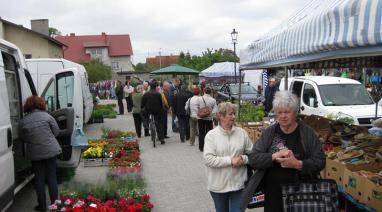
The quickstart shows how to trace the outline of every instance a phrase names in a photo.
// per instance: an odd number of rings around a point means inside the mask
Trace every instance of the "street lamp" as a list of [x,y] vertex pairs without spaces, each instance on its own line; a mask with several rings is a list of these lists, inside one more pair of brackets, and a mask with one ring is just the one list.
[[235,81],[235,85],[237,83],[236,76],[236,52],[237,36],[238,34],[236,30],[234,28],[233,31],[231,33],[232,42],[234,46],[234,72],[235,76],[234,77]]

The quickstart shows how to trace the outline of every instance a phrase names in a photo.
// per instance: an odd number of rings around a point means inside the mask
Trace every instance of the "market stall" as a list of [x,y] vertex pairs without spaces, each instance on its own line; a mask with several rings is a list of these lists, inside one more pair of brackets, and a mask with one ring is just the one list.
[[[245,49],[240,52],[240,71],[251,69],[265,69],[276,68],[284,70],[285,80],[284,85],[288,85],[288,76],[295,70],[318,70],[324,73],[333,69],[339,70],[342,72],[354,70],[361,73],[364,85],[369,84],[374,87],[380,87],[382,72],[382,1],[376,0],[355,1],[351,0],[313,0],[286,21],[278,26],[262,37],[254,41]],[[316,126],[316,131],[326,149],[327,159],[326,172],[321,175],[326,178],[335,179],[344,197],[350,200],[360,208],[366,210],[382,210],[382,198],[381,181],[378,174],[382,169],[381,159],[376,156],[382,150],[380,138],[371,135],[364,129],[353,126],[341,126],[333,122],[326,122],[324,118],[319,117],[317,122],[310,122],[311,126]],[[309,119],[304,120],[309,123]]]
[[[236,69],[235,68],[235,63],[233,62],[221,62],[219,63],[215,63],[206,69],[200,72],[199,76],[200,80],[200,81],[205,80],[209,83],[233,82],[235,82],[235,70],[238,70],[237,71],[237,78],[239,75],[239,65],[240,64],[236,63]],[[243,75],[244,74],[240,75],[243,76]]]

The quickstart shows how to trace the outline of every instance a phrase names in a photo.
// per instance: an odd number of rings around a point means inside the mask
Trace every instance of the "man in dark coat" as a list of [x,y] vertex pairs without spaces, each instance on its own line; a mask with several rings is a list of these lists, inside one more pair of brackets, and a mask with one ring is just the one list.
[[162,99],[161,94],[155,89],[159,86],[158,85],[156,81],[152,81],[150,85],[150,90],[143,95],[141,105],[141,109],[144,116],[149,117],[150,115],[154,115],[155,125],[158,137],[161,143],[161,144],[165,144],[164,138],[164,134],[163,129],[161,123],[161,119],[162,107],[163,107],[162,103]]
[[176,115],[178,119],[179,127],[180,138],[181,142],[185,142],[185,140],[189,140],[190,136],[190,134],[189,115],[186,114],[185,106],[188,99],[192,97],[193,96],[192,92],[188,90],[186,86],[181,86],[181,88],[178,93],[174,96],[173,103],[173,108]]
[[275,78],[270,78],[269,81],[269,83],[265,90],[265,102],[264,107],[265,105],[265,111],[268,113],[272,110],[273,106],[273,101],[275,93],[280,90],[279,89],[277,85],[276,87],[276,82]]

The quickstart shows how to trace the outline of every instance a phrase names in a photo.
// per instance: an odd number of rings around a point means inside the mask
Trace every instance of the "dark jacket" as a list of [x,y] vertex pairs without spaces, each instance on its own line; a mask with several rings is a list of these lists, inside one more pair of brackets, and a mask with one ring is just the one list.
[[122,100],[124,97],[123,87],[121,84],[120,86],[116,86],[115,90],[116,94],[118,100]]
[[276,85],[272,87],[266,87],[265,92],[265,103],[264,108],[265,106],[265,110],[267,113],[270,112],[273,108],[273,102],[274,96],[277,91],[279,91],[278,85],[277,87]]
[[56,138],[58,135],[60,130],[55,119],[51,115],[44,111],[36,110],[26,115],[21,121],[20,126],[22,139],[26,144],[26,154],[29,159],[33,161],[41,160],[51,158],[56,156],[60,154],[62,150]]
[[[278,124],[274,124],[266,129],[254,145],[251,152],[248,156],[248,163],[254,170],[255,168],[255,172],[250,178],[246,187],[243,191],[242,196],[241,210],[244,211],[253,195],[256,189],[260,183],[265,173],[266,169],[273,167],[272,154],[270,151],[270,149],[277,125]],[[325,156],[322,149],[322,145],[311,127],[310,127],[300,120],[299,125],[300,134],[303,150],[308,157],[305,159],[303,159],[303,166],[301,172],[304,175],[314,176],[318,175],[321,170],[325,167]]]
[[186,115],[185,105],[186,105],[187,100],[193,96],[192,92],[187,90],[184,90],[182,89],[175,95],[173,101],[173,105],[174,111],[176,115]]
[[142,112],[148,114],[152,114],[156,115],[160,113],[161,112],[163,107],[162,103],[162,99],[161,94],[154,89],[149,89],[151,90],[143,94],[141,105]]

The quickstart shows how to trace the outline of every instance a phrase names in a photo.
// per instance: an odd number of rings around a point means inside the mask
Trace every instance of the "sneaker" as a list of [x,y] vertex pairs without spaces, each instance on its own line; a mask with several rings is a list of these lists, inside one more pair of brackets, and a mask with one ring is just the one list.
[[162,141],[160,141],[162,145],[166,143],[165,142],[163,139]]

